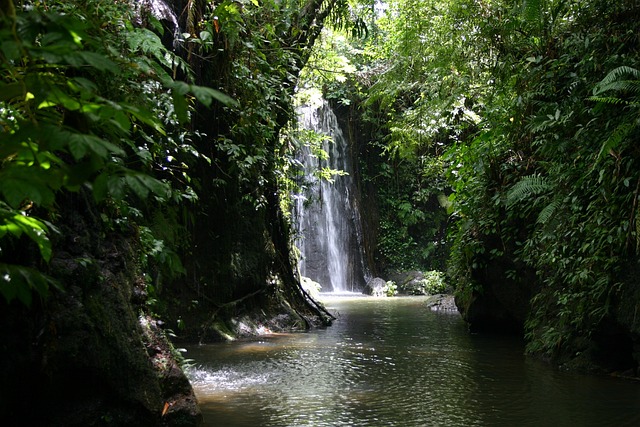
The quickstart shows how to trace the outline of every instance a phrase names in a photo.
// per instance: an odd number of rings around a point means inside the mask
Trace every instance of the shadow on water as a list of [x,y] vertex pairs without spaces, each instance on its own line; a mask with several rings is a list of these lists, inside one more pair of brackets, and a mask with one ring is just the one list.
[[187,353],[197,364],[190,374],[208,426],[332,426],[567,426],[640,425],[640,385],[615,378],[580,375],[554,370],[548,366],[524,357],[522,342],[506,337],[468,334],[464,323],[456,313],[429,312],[422,297],[378,299],[363,297],[325,297],[325,305],[339,317],[332,327],[299,334],[277,334],[250,340],[194,347]]

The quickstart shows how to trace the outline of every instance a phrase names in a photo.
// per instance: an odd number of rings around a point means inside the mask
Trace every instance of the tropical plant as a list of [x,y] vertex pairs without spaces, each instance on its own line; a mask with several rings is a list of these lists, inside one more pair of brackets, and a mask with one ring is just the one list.
[[[233,101],[219,91],[173,79],[174,72],[190,73],[187,64],[165,48],[157,34],[148,29],[132,26],[133,17],[126,5],[95,0],[87,2],[49,2],[46,6],[39,2],[15,6],[7,1],[8,11],[2,15],[1,44],[0,118],[2,143],[0,154],[0,243],[3,249],[0,293],[9,301],[16,298],[29,305],[32,289],[46,297],[48,286],[56,282],[42,272],[52,255],[51,234],[56,232],[56,204],[60,194],[68,192],[86,195],[102,205],[116,205],[120,211],[134,212],[135,199],[162,202],[190,197],[191,191],[174,159],[200,155],[179,139],[185,136],[175,129],[188,120],[191,96],[207,106],[215,100],[230,105]],[[24,235],[39,248],[42,262],[26,265],[8,248],[25,245]],[[158,22],[149,16],[153,26],[160,28]]]

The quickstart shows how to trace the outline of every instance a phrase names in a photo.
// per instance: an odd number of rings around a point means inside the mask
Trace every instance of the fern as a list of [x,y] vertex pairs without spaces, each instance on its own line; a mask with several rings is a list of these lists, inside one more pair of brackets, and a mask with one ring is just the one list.
[[526,22],[527,22],[533,26],[538,27],[542,26],[543,20],[543,13],[542,11],[543,7],[542,2],[545,0],[523,0],[523,6],[522,15]]
[[[636,107],[640,104],[637,95],[640,91],[640,70],[627,66],[620,66],[611,71],[593,90],[594,96],[590,97],[589,100],[611,105],[624,105]],[[595,162],[590,171],[609,153],[620,145],[631,133],[636,128],[637,124],[636,120],[620,123],[603,143],[600,149]],[[609,91],[619,92],[636,95],[635,99],[629,100],[613,96],[605,97],[597,96]],[[630,75],[637,80],[620,80],[624,77]]]
[[[594,87],[593,92],[594,98],[601,94],[608,91],[623,92],[627,92],[635,94],[640,93],[640,70],[626,66],[620,66],[611,71],[607,76]],[[622,79],[622,76],[630,75],[636,80]]]
[[601,103],[615,105],[620,105],[622,104],[627,105],[632,104],[631,102],[615,97],[605,97],[593,96],[588,98],[588,100]]
[[636,126],[636,124],[627,122],[628,123],[623,123],[616,128],[602,145],[596,159],[594,166],[608,154],[613,150],[619,146],[622,141],[629,135]]
[[523,178],[511,188],[507,195],[507,206],[511,206],[525,199],[542,194],[551,190],[552,186],[546,177],[531,175]]
[[560,200],[556,199],[543,208],[543,209],[538,216],[537,223],[542,225],[547,224],[549,220],[553,217],[561,204]]
[[622,76],[626,74],[630,74],[637,79],[640,80],[640,70],[627,66],[621,66],[612,70],[600,83],[602,85],[606,85],[618,80]]

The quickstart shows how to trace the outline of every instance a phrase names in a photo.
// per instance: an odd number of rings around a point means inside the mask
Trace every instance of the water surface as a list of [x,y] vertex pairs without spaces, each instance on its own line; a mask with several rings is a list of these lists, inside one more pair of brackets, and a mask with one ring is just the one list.
[[559,371],[524,356],[522,343],[512,338],[469,334],[464,323],[457,314],[428,311],[422,297],[396,298],[330,297],[324,303],[339,318],[331,327],[306,333],[273,335],[251,340],[200,346],[189,348],[188,357],[195,360],[196,367],[190,373],[205,419],[205,426],[242,426],[261,427],[312,426],[316,427],[367,426],[640,426],[640,384],[618,378],[582,375]]

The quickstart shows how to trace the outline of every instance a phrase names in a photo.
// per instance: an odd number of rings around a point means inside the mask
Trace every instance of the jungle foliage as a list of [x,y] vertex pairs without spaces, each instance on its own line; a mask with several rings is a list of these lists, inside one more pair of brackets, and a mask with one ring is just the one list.
[[[638,100],[640,57],[636,23],[640,12],[636,1],[530,0],[460,0],[393,0],[383,4],[370,4],[370,39],[338,44],[336,51],[343,57],[337,76],[345,74],[345,59],[351,67],[345,85],[335,79],[325,79],[326,95],[357,107],[360,120],[372,122],[379,129],[364,153],[364,178],[376,183],[380,207],[379,256],[387,263],[428,265],[431,250],[426,242],[450,247],[448,274],[463,304],[475,295],[486,293],[496,277],[513,289],[528,289],[534,294],[525,320],[529,351],[553,356],[576,350],[576,341],[596,335],[603,325],[616,323],[616,307],[624,290],[636,286],[627,271],[635,271],[639,250],[638,199],[640,189]],[[436,238],[448,222],[447,239]]]
[[[141,218],[143,210],[153,205],[190,200],[194,195],[189,185],[181,185],[184,175],[175,159],[197,155],[184,140],[185,133],[178,128],[187,121],[189,97],[209,105],[213,101],[231,104],[230,98],[215,90],[175,80],[172,75],[179,70],[188,73],[187,64],[163,46],[159,36],[149,28],[133,26],[134,17],[124,3],[96,2],[39,2],[12,5],[2,13],[1,46],[2,78],[0,89],[0,122],[2,126],[0,185],[2,281],[1,292],[8,302],[15,298],[26,304],[31,302],[31,289],[45,298],[50,285],[61,286],[44,272],[52,256],[52,242],[58,232],[56,225],[59,219],[63,193],[75,193],[88,210],[95,202],[99,207],[98,217],[108,227],[122,227]],[[173,253],[152,237],[147,237],[148,242],[155,241],[155,248],[146,253],[172,265],[174,272],[182,268]],[[40,260],[29,256],[28,240],[39,249]]]
[[[211,324],[217,314],[255,295],[287,294],[289,299],[304,298],[295,279],[285,201],[295,166],[295,140],[281,137],[281,130],[294,117],[292,99],[300,75],[362,124],[358,172],[364,193],[378,202],[377,261],[382,268],[442,269],[449,249],[448,274],[462,300],[487,292],[489,278],[497,274],[510,286],[534,291],[525,324],[530,351],[553,355],[572,349],[576,339],[592,337],[605,322],[615,322],[615,305],[635,280],[627,271],[637,271],[640,177],[638,138],[640,75],[637,28],[640,10],[636,1],[572,0],[392,0],[385,3],[330,0],[286,1],[176,1],[162,3],[177,13],[154,16],[144,2],[91,1],[5,1],[0,4],[0,138],[0,290],[5,300],[30,303],[34,294],[45,297],[51,288],[64,286],[47,274],[61,222],[70,203],[94,218],[107,232],[134,229],[142,249],[140,258],[156,310],[178,315],[200,305]],[[321,49],[311,50],[326,21],[334,26],[320,38]]]
[[[49,263],[56,255],[56,243],[63,240],[58,225],[71,221],[70,210],[90,217],[102,234],[123,233],[136,236],[150,304],[156,313],[171,316],[184,326],[179,314],[200,306],[198,322],[231,314],[222,309],[256,295],[304,300],[292,264],[288,226],[280,200],[294,148],[278,134],[292,116],[292,97],[298,76],[326,19],[347,30],[361,25],[349,17],[345,2],[334,0],[301,2],[247,1],[91,1],[2,1],[0,36],[0,138],[0,292],[8,303],[16,299],[29,306],[34,295],[45,299],[52,286],[62,291],[66,285],[50,275]],[[90,264],[91,259],[74,259],[78,264]],[[196,331],[200,323],[189,324]]]

